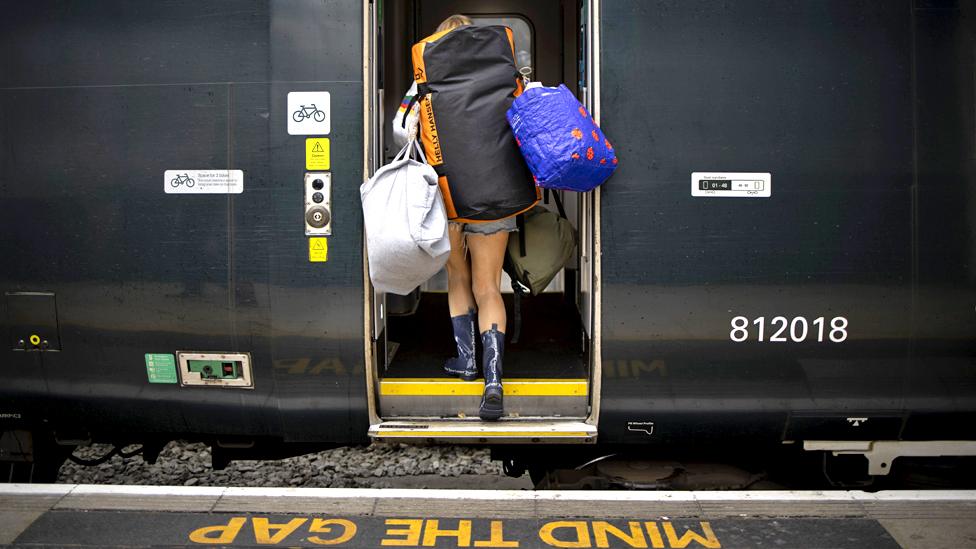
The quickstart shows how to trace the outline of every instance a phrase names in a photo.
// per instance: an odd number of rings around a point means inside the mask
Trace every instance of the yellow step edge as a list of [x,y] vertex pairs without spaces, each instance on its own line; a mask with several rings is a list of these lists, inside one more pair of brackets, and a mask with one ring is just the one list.
[[[389,378],[380,381],[380,396],[481,396],[484,387],[482,379],[469,382],[455,379],[433,378]],[[503,379],[503,388],[505,396],[569,396],[584,397],[588,395],[588,381],[584,379],[537,379],[516,378],[512,379]]]
[[387,437],[427,438],[442,437],[479,438],[504,437],[530,437],[541,438],[586,437],[594,434],[581,431],[577,432],[527,431],[487,431],[483,432],[461,431],[431,431],[415,430],[402,431],[385,430],[376,432],[376,436]]

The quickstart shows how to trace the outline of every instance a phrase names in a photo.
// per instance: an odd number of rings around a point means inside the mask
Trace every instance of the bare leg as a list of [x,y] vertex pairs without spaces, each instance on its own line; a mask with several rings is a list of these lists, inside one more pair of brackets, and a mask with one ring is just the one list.
[[463,225],[453,223],[449,224],[449,234],[451,245],[451,252],[446,266],[448,275],[448,294],[449,310],[452,317],[466,314],[471,310],[476,309],[476,304],[472,289],[472,278],[470,262],[464,246],[464,238],[462,234]]
[[474,298],[478,306],[478,318],[480,331],[484,333],[496,325],[498,331],[504,332],[506,328],[506,313],[500,290],[500,286],[502,266],[509,236],[509,232],[499,232],[490,235],[472,234],[467,234],[467,242],[471,257],[472,286]]
[[478,318],[483,348],[482,367],[485,385],[481,403],[479,407],[479,417],[484,420],[498,420],[504,415],[502,382],[506,313],[500,291],[500,280],[503,261],[509,235],[506,231],[489,235],[468,234],[468,244],[471,252],[472,264],[473,292],[479,307]]
[[451,252],[447,263],[448,281],[448,297],[453,335],[458,351],[458,355],[447,360],[443,369],[448,375],[460,377],[467,381],[472,381],[477,377],[476,344],[478,337],[477,331],[475,302],[471,287],[471,271],[469,259],[465,246],[465,239],[462,233],[463,226],[453,223],[448,226],[451,243]]

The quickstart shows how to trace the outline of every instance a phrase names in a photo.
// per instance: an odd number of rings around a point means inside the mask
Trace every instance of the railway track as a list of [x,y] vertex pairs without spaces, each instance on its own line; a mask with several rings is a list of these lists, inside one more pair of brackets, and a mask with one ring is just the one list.
[[[87,466],[68,461],[60,468],[58,483],[81,484],[265,487],[401,488],[532,488],[528,475],[518,479],[505,476],[499,462],[490,460],[488,449],[457,446],[423,446],[376,443],[369,446],[344,447],[280,460],[239,460],[230,462],[226,468],[217,471],[211,467],[211,449],[204,444],[174,441],[166,445],[154,464],[149,464],[139,455],[127,458],[116,455],[99,465]],[[74,455],[83,460],[95,460],[111,451],[112,445],[97,444],[76,449]]]

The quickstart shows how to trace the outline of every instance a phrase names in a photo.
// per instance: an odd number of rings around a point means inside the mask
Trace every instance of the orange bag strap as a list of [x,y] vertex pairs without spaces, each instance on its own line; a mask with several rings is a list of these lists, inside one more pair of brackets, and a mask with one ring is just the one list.
[[[516,88],[513,93],[513,97],[518,97],[524,91],[521,73],[520,75],[516,69],[515,81],[516,79]],[[509,27],[505,27],[507,38],[511,47],[513,63],[515,62],[516,58],[514,43],[513,31]]]

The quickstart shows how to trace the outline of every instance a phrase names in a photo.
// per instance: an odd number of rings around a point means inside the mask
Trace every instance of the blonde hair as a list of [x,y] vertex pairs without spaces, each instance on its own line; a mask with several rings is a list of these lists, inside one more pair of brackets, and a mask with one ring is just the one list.
[[472,20],[466,16],[461,14],[454,14],[445,19],[444,21],[439,24],[435,32],[440,32],[453,29],[465,25],[473,25]]

